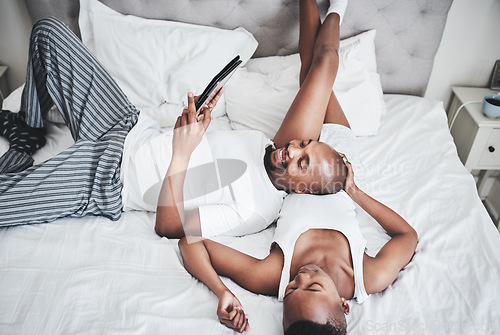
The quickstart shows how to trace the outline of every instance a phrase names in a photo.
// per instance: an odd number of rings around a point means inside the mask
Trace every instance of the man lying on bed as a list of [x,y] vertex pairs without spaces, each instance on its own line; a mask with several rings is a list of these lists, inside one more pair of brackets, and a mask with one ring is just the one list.
[[[245,162],[251,174],[247,183],[237,181],[232,183],[231,188],[227,188],[224,204],[204,205],[205,198],[196,201],[186,201],[185,190],[196,189],[196,186],[188,186],[193,180],[185,175],[189,165],[200,157],[200,144],[205,133],[207,117],[196,112],[192,95],[188,100],[188,107],[178,119],[174,130],[172,159],[162,186],[157,208],[156,230],[158,235],[179,238],[189,234],[207,237],[223,234],[242,235],[262,230],[275,220],[281,205],[282,191],[297,193],[322,194],[336,193],[343,188],[347,172],[343,159],[334,148],[335,144],[349,142],[354,137],[349,128],[348,122],[332,90],[338,67],[339,27],[333,24],[319,33],[319,17],[316,7],[301,16],[301,32],[299,45],[302,65],[300,76],[301,87],[274,138],[274,148],[261,132],[211,132],[206,134],[210,147],[204,151],[210,151],[215,158],[237,158]],[[342,0],[341,5],[333,3],[332,10],[343,12],[348,0]]]
[[[214,131],[204,135],[210,120],[210,112],[218,100],[211,101],[199,111],[194,110],[194,95],[188,94],[188,107],[177,120],[175,136],[161,131],[158,123],[134,107],[99,62],[65,25],[56,19],[50,17],[35,24],[31,38],[27,77],[19,113],[0,112],[0,134],[9,140],[11,149],[0,158],[0,226],[49,222],[62,217],[79,217],[87,215],[98,215],[117,220],[125,209],[157,211],[156,232],[163,237],[180,238],[186,233],[210,236],[223,234],[242,235],[261,231],[276,219],[286,192],[309,193],[332,193],[341,189],[345,180],[345,166],[340,156],[326,144],[317,142],[323,122],[335,122],[332,118],[336,111],[331,108],[325,120],[325,114],[336,70],[335,62],[331,60],[332,48],[320,50],[311,69],[313,40],[302,42],[310,54],[304,54],[303,85],[275,138],[275,145],[259,131]],[[62,114],[76,143],[42,164],[34,167],[31,155],[45,143],[43,118],[54,103]],[[213,162],[228,159],[241,163],[243,174],[234,176],[231,166],[226,168],[231,176],[208,177],[213,170],[222,170],[221,166],[215,167]],[[229,186],[217,188],[219,180],[226,180],[233,179]],[[209,167],[202,173],[192,167]]]
[[[322,196],[299,194],[290,194],[285,199],[269,255],[263,259],[257,259],[211,240],[198,237],[186,236],[178,242],[185,266],[190,273],[208,286],[219,298],[217,313],[221,324],[239,332],[249,330],[248,320],[238,299],[222,282],[219,275],[228,277],[244,288],[255,293],[276,296],[284,302],[283,325],[286,334],[341,334],[346,332],[345,314],[349,314],[349,306],[346,299],[356,298],[359,304],[370,294],[382,291],[394,281],[399,272],[411,259],[417,245],[417,235],[414,229],[396,213],[359,189],[354,180],[353,168],[345,155],[340,153],[347,168],[347,177],[344,188],[345,192]],[[305,94],[317,103],[322,99],[328,106],[321,136],[338,143],[331,132],[340,137],[345,149],[356,150],[346,142],[351,142],[349,126],[334,95],[328,96],[333,83],[324,79],[335,74],[338,63],[338,51],[340,15],[330,13],[321,25],[315,0],[301,0],[300,52],[302,61],[300,98]],[[382,226],[391,238],[373,258],[365,253],[365,243],[356,221],[352,201],[356,202]],[[328,11],[335,11],[340,2],[334,2]],[[289,113],[283,123],[284,127],[294,114]],[[321,85],[328,87],[324,93]],[[298,106],[297,98],[292,106]]]

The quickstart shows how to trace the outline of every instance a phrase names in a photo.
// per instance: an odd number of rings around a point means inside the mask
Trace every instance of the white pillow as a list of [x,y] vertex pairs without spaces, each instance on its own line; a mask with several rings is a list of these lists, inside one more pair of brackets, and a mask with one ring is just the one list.
[[24,84],[23,84],[8,95],[3,102],[2,109],[9,110],[15,113],[19,112],[20,108],[20,104],[23,90],[24,88]]
[[[79,23],[83,42],[99,60],[119,85],[134,105],[139,108],[157,108],[164,102],[180,105],[186,100],[186,94],[190,91],[199,94],[216,74],[236,55],[240,55],[244,65],[253,54],[258,44],[254,37],[242,28],[231,30],[167,21],[146,19],[118,13],[96,0],[80,0]],[[222,98],[211,116],[216,117],[225,113],[224,102]],[[176,114],[171,125],[175,123]]]
[[[4,100],[2,108],[3,109],[9,110],[17,114],[20,110],[20,106],[22,98],[22,95],[25,84],[22,85],[10,93],[8,97]],[[65,124],[65,122],[61,115],[57,109],[54,104],[48,112],[45,119],[51,122],[56,123]]]
[[[226,110],[234,129],[248,128],[261,130],[270,138],[274,137],[299,88],[300,59],[298,54],[282,57],[278,56],[255,59],[251,59],[244,68],[238,70],[233,77],[226,85],[225,91],[226,99]],[[374,47],[375,30],[370,30],[340,42],[340,61],[338,74],[333,88],[354,132],[358,136],[377,135],[381,116],[386,110],[379,76],[376,71],[375,45]]]

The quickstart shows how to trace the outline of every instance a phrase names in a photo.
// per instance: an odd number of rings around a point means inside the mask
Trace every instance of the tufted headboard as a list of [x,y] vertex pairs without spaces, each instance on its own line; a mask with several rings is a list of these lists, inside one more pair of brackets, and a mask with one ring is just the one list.
[[[341,28],[341,38],[349,37],[370,29],[377,29],[376,48],[378,68],[384,92],[415,95],[422,96],[425,92],[432,68],[434,57],[441,39],[449,9],[453,0],[350,0]],[[299,7],[297,0],[133,0],[98,0],[119,12],[148,18],[172,20],[231,29],[241,26],[251,32],[259,42],[259,46],[254,57],[291,54],[298,51]],[[79,0],[25,0],[33,22],[47,16],[59,17],[79,35],[78,22]],[[319,0],[320,12],[325,13],[329,0]]]

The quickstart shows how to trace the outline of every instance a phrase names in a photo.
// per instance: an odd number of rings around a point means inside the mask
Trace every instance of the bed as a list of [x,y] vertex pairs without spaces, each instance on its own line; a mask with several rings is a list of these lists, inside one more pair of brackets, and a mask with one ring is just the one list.
[[[447,125],[447,116],[442,102],[422,98],[452,0],[386,1],[358,0],[351,2],[341,28],[342,46],[341,55],[347,64],[339,73],[339,98],[347,110],[365,107],[362,117],[350,116],[355,124],[361,159],[365,168],[365,189],[371,195],[400,213],[418,232],[419,242],[413,260],[398,276],[395,282],[381,293],[373,295],[361,305],[351,302],[351,312],[348,317],[348,333],[356,334],[500,334],[500,236],[479,198],[473,177],[461,163]],[[160,238],[154,233],[154,213],[143,211],[126,211],[116,223],[104,218],[61,219],[49,224],[19,226],[0,229],[0,334],[233,334],[218,322],[215,314],[217,298],[183,269],[176,240]],[[297,54],[298,4],[294,1],[174,1],[146,0],[140,2],[105,0],[106,6],[93,0],[73,1],[26,0],[33,21],[49,15],[61,18],[97,53],[112,67],[115,60],[137,60],[137,45],[125,43],[136,33],[140,35],[141,20],[129,14],[155,20],[154,24],[163,24],[158,19],[230,29],[244,48],[254,44],[253,51],[244,49],[249,59],[228,84],[224,100],[211,129],[259,128],[271,137],[297,87],[298,59]],[[238,296],[249,316],[252,334],[281,334],[282,306],[275,298],[252,294],[224,278],[229,288]],[[275,225],[258,233],[242,237],[221,237],[220,241],[255,256],[263,257],[268,253]],[[174,90],[166,98],[160,94],[149,99],[140,96],[141,88],[121,76],[118,80],[142,107],[158,118],[170,112],[163,106],[181,104]],[[35,155],[35,162],[40,163],[72,144],[70,133],[52,112],[48,126],[48,144]],[[357,217],[370,254],[376,253],[389,237],[363,210],[357,209]],[[122,52],[103,51],[109,37],[118,38],[113,32],[127,32]],[[117,67],[129,71],[138,81],[149,73],[136,63]],[[18,109],[21,87],[5,99],[3,108]],[[184,29],[176,24],[147,32],[149,37],[165,29]],[[196,91],[206,85],[203,79],[188,88]],[[113,21],[114,28],[91,35],[103,24],[110,28]],[[7,150],[8,144],[1,138],[0,153]],[[327,1],[318,1],[323,14],[326,9]],[[249,96],[248,92],[258,92],[259,99]],[[223,63],[223,49],[216,56]],[[199,60],[195,55],[190,59],[194,65]],[[167,128],[170,117],[161,120]],[[369,93],[360,100],[360,91]],[[172,49],[172,45],[153,46]],[[185,93],[186,87],[178,87],[178,91]],[[232,30],[241,26],[246,31]]]

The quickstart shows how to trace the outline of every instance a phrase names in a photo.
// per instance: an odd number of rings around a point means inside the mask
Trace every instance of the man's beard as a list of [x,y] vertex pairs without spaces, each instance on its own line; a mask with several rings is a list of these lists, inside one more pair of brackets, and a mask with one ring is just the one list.
[[275,173],[279,171],[283,171],[283,169],[272,164],[271,159],[272,154],[277,150],[274,146],[270,145],[267,148],[266,146],[266,151],[264,157],[264,164],[267,171],[270,172]]

